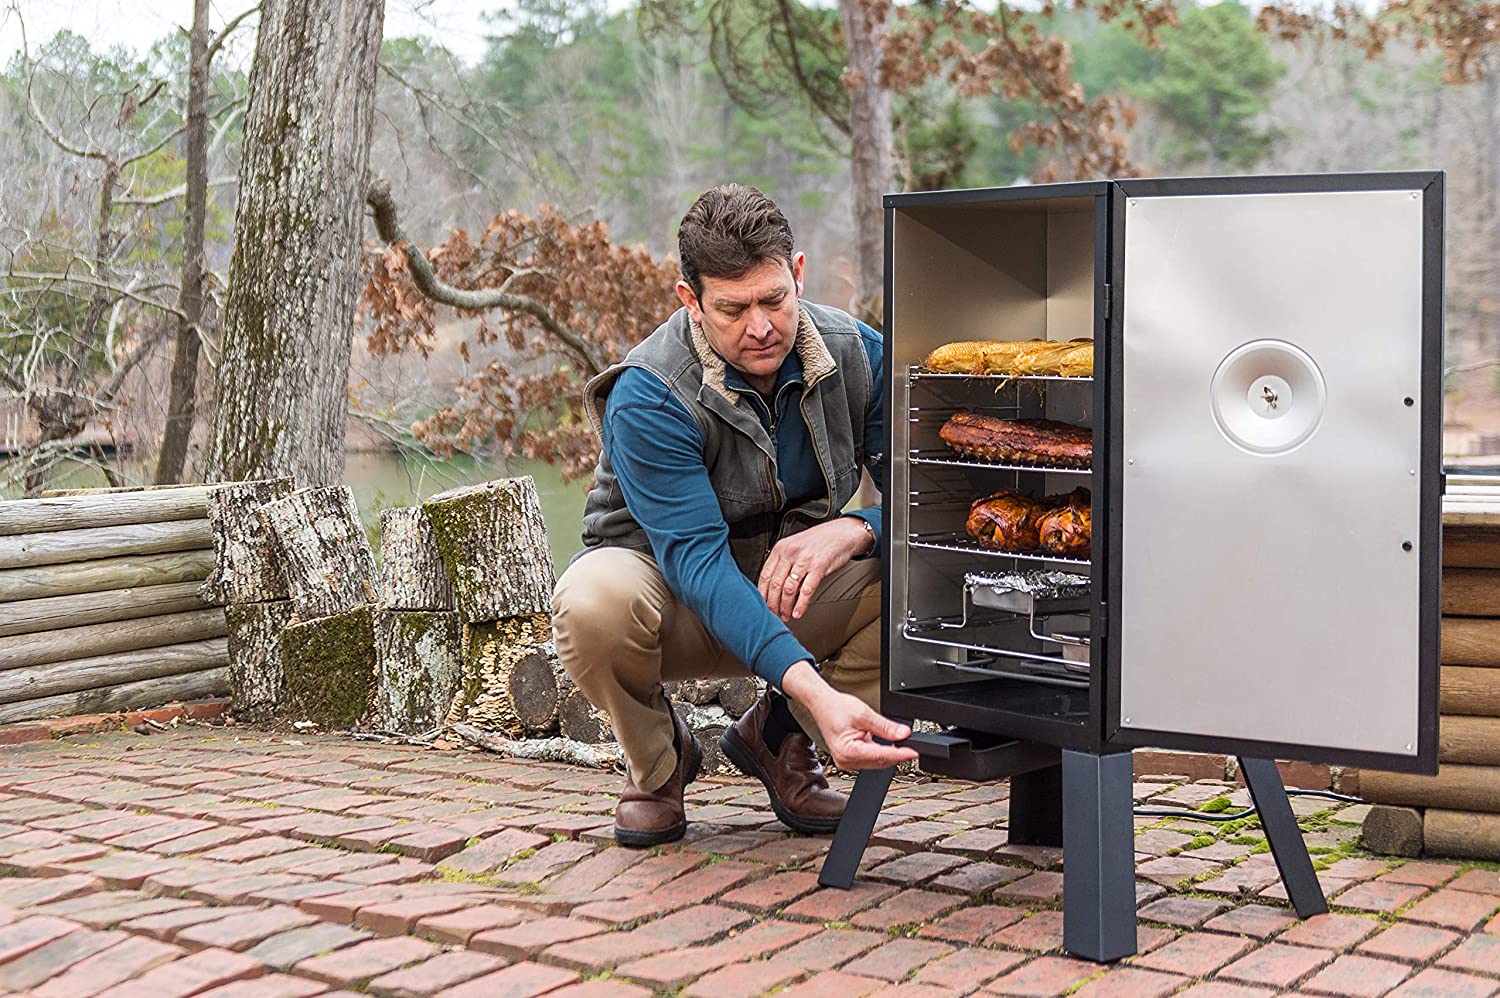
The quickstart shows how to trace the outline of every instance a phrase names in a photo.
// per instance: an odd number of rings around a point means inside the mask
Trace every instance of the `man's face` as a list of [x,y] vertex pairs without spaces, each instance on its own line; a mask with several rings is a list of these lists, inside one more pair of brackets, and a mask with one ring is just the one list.
[[797,252],[790,265],[781,258],[764,260],[738,279],[702,277],[703,295],[695,296],[686,281],[678,281],[677,293],[693,319],[700,324],[712,348],[759,390],[766,391],[793,347],[799,319],[798,299],[803,290],[804,255]]

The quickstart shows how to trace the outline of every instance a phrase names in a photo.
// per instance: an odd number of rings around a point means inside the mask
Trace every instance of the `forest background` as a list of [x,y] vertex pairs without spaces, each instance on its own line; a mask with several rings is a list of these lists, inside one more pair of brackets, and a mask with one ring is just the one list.
[[[807,297],[879,318],[878,193],[1102,176],[1328,172],[1442,168],[1448,172],[1446,446],[1450,465],[1500,469],[1500,15],[1492,2],[1391,0],[1383,8],[1307,8],[1106,0],[1073,5],[764,0],[518,0],[485,13],[483,39],[381,35],[370,79],[369,211],[351,255],[359,272],[345,395],[313,477],[349,481],[367,517],[457,483],[521,471],[538,475],[559,562],[577,548],[577,520],[596,445],[577,416],[577,388],[671,312],[676,223],[699,191],[728,179],[757,185],[783,205],[809,261]],[[182,26],[141,50],[111,44],[97,32],[26,33],[0,77],[0,498],[66,485],[196,481],[222,477],[253,422],[232,413],[221,367],[246,311],[230,301],[238,203],[258,175],[245,168],[246,117],[260,8],[157,0]],[[20,1],[0,14],[0,38],[21,35],[28,8]],[[444,0],[390,0],[415,17],[440,14]],[[297,0],[313,7],[379,7],[379,0]],[[291,259],[275,261],[281,282],[306,277]],[[197,134],[199,209],[193,213],[193,136]]]

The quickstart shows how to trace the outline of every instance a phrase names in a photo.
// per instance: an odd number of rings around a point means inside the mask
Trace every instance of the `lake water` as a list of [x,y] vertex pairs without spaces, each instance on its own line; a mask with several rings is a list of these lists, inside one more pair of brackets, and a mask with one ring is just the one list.
[[555,570],[560,574],[571,557],[581,548],[581,521],[588,484],[587,479],[564,484],[559,469],[541,462],[490,460],[460,456],[441,462],[424,459],[410,459],[392,452],[360,452],[347,455],[344,482],[350,486],[368,530],[378,524],[379,510],[397,506],[409,506],[447,489],[499,478],[529,475],[535,480],[544,514]]

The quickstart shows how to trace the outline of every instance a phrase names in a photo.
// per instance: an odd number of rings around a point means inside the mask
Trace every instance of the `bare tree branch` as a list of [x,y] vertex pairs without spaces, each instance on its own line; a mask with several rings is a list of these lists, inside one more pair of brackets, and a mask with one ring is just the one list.
[[[173,201],[184,196],[186,192],[186,182],[167,191],[158,194],[147,196],[122,196],[116,199],[116,204],[120,205],[141,206],[149,207],[156,206]],[[219,177],[209,181],[209,187],[219,187],[232,185],[236,183],[238,178],[233,176]]]
[[248,17],[260,11],[260,5],[258,4],[234,17],[218,32],[210,43],[204,55],[205,64],[211,64],[214,57],[223,43],[236,28]]
[[507,292],[502,289],[468,290],[454,287],[439,280],[426,256],[411,244],[399,226],[396,207],[388,181],[377,177],[368,184],[367,202],[372,209],[379,237],[389,245],[401,247],[406,257],[414,283],[428,298],[458,308],[476,310],[502,308],[531,315],[581,362],[589,378],[599,373],[608,365],[596,356],[583,335],[558,321],[544,304],[530,297]]

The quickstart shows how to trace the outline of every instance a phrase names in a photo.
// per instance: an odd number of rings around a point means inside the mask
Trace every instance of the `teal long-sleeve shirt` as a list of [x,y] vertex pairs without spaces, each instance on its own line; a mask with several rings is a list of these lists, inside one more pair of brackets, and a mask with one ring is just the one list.
[[[789,666],[813,657],[766,604],[755,584],[736,567],[728,545],[728,532],[705,466],[703,434],[689,412],[658,377],[637,367],[620,374],[607,398],[602,441],[631,515],[645,531],[668,587],[730,653],[778,689]],[[768,403],[730,367],[725,384],[744,393],[768,429],[775,406],[777,471],[787,509],[826,496],[827,487],[798,404],[805,386],[800,360],[794,350],[783,364]],[[864,323],[858,324],[877,384],[863,428],[866,465],[876,483],[883,483],[885,452],[883,394],[879,385],[883,346],[880,334]],[[876,534],[876,553],[882,528],[881,507],[850,512],[870,523]]]

